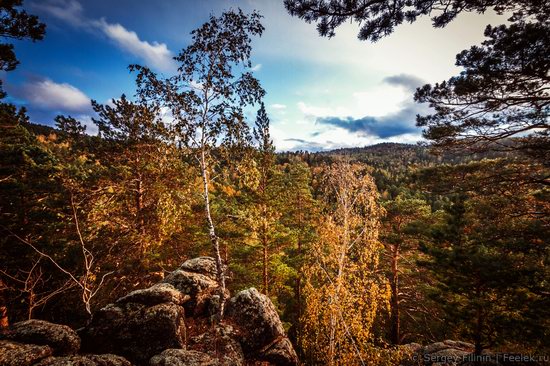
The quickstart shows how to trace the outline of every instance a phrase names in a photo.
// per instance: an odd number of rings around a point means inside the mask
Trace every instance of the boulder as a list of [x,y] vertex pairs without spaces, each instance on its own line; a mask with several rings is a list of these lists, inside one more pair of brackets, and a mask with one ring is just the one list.
[[44,358],[51,356],[53,352],[52,348],[46,345],[22,344],[21,343],[5,340],[0,340],[0,366],[29,366],[34,364]]
[[123,356],[135,363],[141,365],[147,364],[150,358],[166,349],[184,347],[186,338],[184,308],[172,303],[163,303],[149,307],[143,304],[131,303],[122,303],[109,305],[95,313],[90,324],[81,331],[81,335],[83,343],[83,351],[91,353],[111,353]]
[[470,352],[459,349],[451,348],[446,348],[430,354],[430,359],[434,360],[433,365],[439,365],[452,366],[461,365],[470,353]]
[[201,274],[207,276],[215,281],[217,278],[217,271],[215,259],[211,257],[198,257],[186,261],[181,265],[179,269],[188,272],[196,273]]
[[288,338],[283,338],[269,346],[267,349],[262,350],[262,355],[261,359],[270,363],[274,365],[283,366],[291,366],[297,364],[297,357],[292,345]]
[[162,303],[172,303],[178,305],[182,305],[190,299],[190,295],[185,295],[168,283],[159,283],[148,288],[134,291],[123,297],[118,299],[115,303],[137,303],[150,306],[156,305]]
[[102,355],[87,355],[79,356],[57,357],[51,357],[44,359],[33,366],[133,366],[130,362],[122,357],[114,355],[108,354]]
[[408,354],[411,354],[416,353],[422,351],[422,345],[418,343],[408,343],[410,344],[405,344],[400,346],[399,348],[403,351]]
[[188,298],[184,306],[187,314],[197,316],[202,315],[207,307],[204,303],[211,298],[213,294],[217,292],[218,284],[211,276],[199,273],[179,269],[167,275],[163,282],[165,284],[169,284]]
[[32,319],[13,324],[8,330],[0,334],[0,338],[12,340],[17,342],[41,345],[49,345],[53,350],[54,355],[69,355],[77,353],[80,347],[80,339],[75,331],[68,326],[56,324],[41,320]]
[[207,354],[201,352],[182,349],[168,349],[150,359],[150,366],[219,366],[218,362]]
[[219,366],[242,366],[246,364],[244,355],[240,344],[237,340],[239,336],[232,326],[225,324],[220,324],[209,328],[198,335],[189,339],[188,345],[188,349],[196,350],[209,355],[217,360]]
[[284,328],[281,322],[274,305],[268,297],[258,292],[254,287],[241,292],[229,300],[227,307],[226,316],[229,321],[234,323],[239,333],[239,340],[246,356],[261,361],[270,361],[264,358],[266,357],[272,358],[277,357],[280,365],[296,365],[298,361],[297,356],[290,342],[286,336]]

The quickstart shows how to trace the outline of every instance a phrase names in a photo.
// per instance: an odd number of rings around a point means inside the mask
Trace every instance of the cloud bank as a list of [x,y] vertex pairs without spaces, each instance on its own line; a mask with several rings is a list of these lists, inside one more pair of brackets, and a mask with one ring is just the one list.
[[[416,115],[425,113],[427,109],[426,105],[421,105],[414,102],[411,97],[404,101],[397,112],[392,113],[382,116],[365,116],[361,118],[328,116],[316,118],[316,123],[341,128],[352,133],[384,139],[390,138],[403,135],[418,133],[419,131],[415,124]],[[416,88],[421,86],[425,83],[419,78],[413,75],[402,74],[387,77],[382,81],[384,83],[400,87],[412,94]]]

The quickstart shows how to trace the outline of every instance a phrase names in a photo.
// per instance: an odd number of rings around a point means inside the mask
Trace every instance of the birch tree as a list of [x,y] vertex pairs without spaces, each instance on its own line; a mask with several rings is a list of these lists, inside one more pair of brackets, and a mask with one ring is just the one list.
[[227,11],[218,17],[211,16],[208,22],[192,32],[192,40],[190,45],[181,51],[175,59],[179,64],[176,75],[168,78],[161,78],[146,67],[134,65],[129,68],[137,73],[138,90],[142,97],[156,99],[169,109],[174,120],[177,143],[185,148],[194,158],[200,169],[202,182],[205,214],[213,255],[216,261],[217,273],[221,302],[219,317],[223,316],[225,297],[225,278],[219,240],[212,215],[210,192],[213,178],[211,173],[215,167],[216,157],[214,153],[219,146],[232,147],[250,141],[249,128],[245,121],[244,107],[260,101],[265,93],[251,71],[252,64],[250,60],[252,36],[260,36],[264,29],[260,21],[261,17],[258,13],[244,14],[240,9]]
[[388,290],[378,268],[380,245],[378,238],[379,220],[381,209],[377,202],[378,194],[373,180],[361,166],[347,163],[338,163],[325,169],[322,185],[325,201],[325,215],[319,227],[319,238],[312,246],[307,259],[304,290],[305,308],[302,319],[303,327],[302,346],[308,359],[314,363],[320,363],[328,365],[373,364],[375,355],[373,351],[373,324],[378,313],[387,302]]

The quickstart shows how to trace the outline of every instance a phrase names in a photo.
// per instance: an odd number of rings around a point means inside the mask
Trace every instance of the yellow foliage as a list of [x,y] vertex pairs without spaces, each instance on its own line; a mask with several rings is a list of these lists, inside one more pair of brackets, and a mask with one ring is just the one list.
[[390,296],[386,282],[379,274],[378,268],[380,245],[378,238],[379,219],[381,210],[377,202],[378,194],[372,178],[362,168],[346,163],[342,163],[325,169],[323,186],[326,190],[327,204],[326,214],[319,227],[318,235],[319,239],[310,247],[304,270],[305,283],[303,290],[305,301],[305,307],[301,321],[302,327],[300,342],[308,360],[314,364],[337,365],[378,364],[381,359],[388,359],[384,351],[373,346],[374,335],[372,330],[377,314],[387,306]]

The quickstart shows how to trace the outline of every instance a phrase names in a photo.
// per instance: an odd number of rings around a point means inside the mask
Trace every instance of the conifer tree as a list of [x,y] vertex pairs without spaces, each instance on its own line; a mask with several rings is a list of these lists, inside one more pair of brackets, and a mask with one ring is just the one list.
[[258,189],[258,197],[260,209],[260,223],[259,234],[262,251],[262,273],[263,293],[268,296],[269,290],[269,277],[268,272],[269,268],[270,232],[271,231],[270,224],[271,219],[274,215],[273,209],[269,207],[268,196],[268,192],[274,161],[274,153],[275,149],[269,131],[269,119],[266,112],[264,103],[262,103],[258,111],[253,134],[257,142],[258,154],[258,165],[260,175]]

